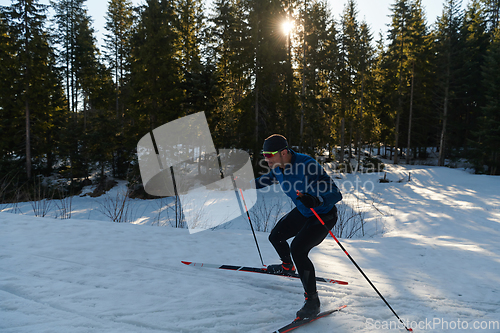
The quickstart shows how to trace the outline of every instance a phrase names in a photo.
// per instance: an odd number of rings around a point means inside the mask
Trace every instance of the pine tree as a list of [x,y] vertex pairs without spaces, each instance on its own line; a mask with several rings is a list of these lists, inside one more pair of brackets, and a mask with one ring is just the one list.
[[368,106],[370,103],[368,91],[370,90],[372,79],[372,68],[374,60],[374,50],[372,47],[372,35],[366,22],[361,22],[360,29],[357,57],[357,73],[358,73],[356,82],[358,94],[357,100],[356,125],[356,142],[355,140],[356,151],[358,158],[358,166],[360,163],[360,159],[362,154],[361,149],[363,134],[367,132],[363,125],[368,110],[369,110]]
[[432,110],[432,94],[433,70],[431,66],[433,62],[432,45],[432,41],[425,20],[425,14],[420,0],[417,0],[410,3],[410,15],[407,26],[407,31],[408,35],[407,42],[408,47],[405,50],[407,65],[406,88],[407,92],[403,109],[409,111],[403,113],[402,132],[407,131],[407,154],[406,159],[409,164],[412,156],[416,156],[416,151],[412,152],[412,146],[427,146],[426,141],[429,135],[429,126],[425,126],[432,118],[431,114],[428,110]]
[[[302,4],[300,1],[287,1],[282,4],[282,14],[274,16],[279,17],[281,28],[275,33],[282,34],[279,40],[279,46],[284,46],[275,57],[282,57],[282,51],[285,51],[285,57],[283,62],[283,66],[280,70],[283,100],[281,106],[282,109],[279,116],[283,119],[286,136],[298,141],[298,151],[304,151],[304,122],[306,98],[305,89],[307,82],[306,76],[307,58],[305,53],[308,47],[307,42],[307,33],[309,33],[307,26],[307,14],[303,14],[307,10],[308,4],[307,0],[304,0]],[[295,118],[298,125],[298,132],[293,133]],[[293,65],[294,62],[299,64],[297,70],[294,70]]]
[[[357,17],[358,13],[355,1],[349,0],[346,5],[341,21],[340,49],[338,82],[340,99],[339,104],[341,112],[341,119],[340,140],[341,144],[340,161],[343,162],[344,158],[344,148],[346,140],[349,148],[349,155],[352,154],[351,150],[353,142],[357,152],[359,152],[362,132],[363,132],[362,123],[363,114],[366,110],[366,85],[371,79],[371,68],[373,60],[374,51],[371,45],[372,37],[366,22],[359,22]],[[345,140],[348,132],[349,139]],[[348,127],[346,130],[346,123]]]
[[[424,11],[420,0],[409,1],[403,0],[397,0],[392,7],[392,22],[388,32],[388,43],[387,48],[380,44],[377,59],[377,80],[379,88],[378,96],[378,104],[380,120],[382,127],[380,132],[383,142],[394,145],[395,149],[393,157],[395,163],[399,162],[400,148],[407,146],[407,164],[412,158],[411,146],[427,145],[427,138],[432,127],[428,126],[432,104],[432,96],[433,70],[431,66],[433,59],[432,41],[426,25]],[[407,138],[404,144],[402,138]],[[413,156],[417,156],[415,150]]]
[[170,0],[166,1],[149,0],[139,8],[139,16],[132,39],[131,58],[131,76],[130,80],[131,90],[129,105],[133,114],[133,126],[131,135],[127,135],[133,140],[138,139],[144,131],[151,130],[163,124],[183,116],[181,106],[183,96],[181,84],[182,80],[181,51],[179,28],[176,3]]
[[498,144],[500,141],[500,30],[498,27],[493,35],[492,42],[488,49],[482,71],[484,80],[483,84],[485,92],[486,104],[482,109],[482,114],[479,120],[479,129],[476,134],[477,140],[477,146],[476,144],[477,153],[480,157],[476,170],[481,170],[483,165],[487,165],[489,175],[500,175],[500,148]]
[[453,116],[454,109],[452,105],[456,100],[457,82],[459,74],[460,62],[459,58],[462,45],[460,39],[459,32],[462,16],[460,10],[461,0],[448,0],[445,4],[442,16],[438,19],[437,24],[436,38],[438,78],[438,86],[442,118],[441,131],[439,145],[439,156],[438,165],[443,166],[444,164],[447,151],[447,146],[449,126],[449,118]]
[[283,93],[287,90],[287,77],[286,73],[288,66],[286,40],[283,35],[279,22],[283,22],[286,17],[284,5],[281,1],[273,0],[246,0],[246,7],[249,12],[248,18],[251,35],[252,48],[254,52],[253,59],[253,91],[250,99],[255,117],[255,134],[254,149],[258,151],[262,141],[271,131],[282,133],[289,139],[289,145],[297,145],[295,133],[299,133],[299,127],[297,126],[300,122],[295,111],[295,104],[285,99],[288,94]]
[[322,47],[319,51],[318,58],[321,62],[318,78],[322,81],[321,86],[321,103],[326,111],[325,130],[328,131],[328,142],[330,150],[330,156],[336,155],[336,147],[339,141],[338,129],[340,125],[339,120],[340,111],[338,106],[340,98],[338,73],[340,72],[340,35],[338,29],[338,24],[329,13],[327,16],[328,21],[324,31],[325,37],[321,41]]
[[64,81],[68,103],[68,108],[73,114],[74,121],[78,120],[76,113],[79,109],[80,87],[77,76],[77,62],[82,61],[77,58],[84,54],[77,55],[77,42],[78,34],[81,28],[80,26],[89,22],[90,20],[84,7],[85,0],[56,0],[50,2],[55,12],[54,16],[55,32],[55,42],[58,47],[59,52],[58,57],[59,63],[63,69]]
[[55,68],[53,51],[49,45],[49,38],[44,29],[46,7],[33,0],[19,0],[11,5],[8,9],[9,22],[14,51],[17,56],[17,63],[19,67],[15,71],[16,76],[13,90],[15,97],[14,112],[11,114],[15,120],[19,115],[20,110],[24,110],[25,130],[25,153],[20,155],[25,157],[26,163],[26,175],[29,179],[32,175],[33,159],[37,160],[39,166],[41,160],[45,158],[48,162],[46,166],[47,170],[51,170],[52,155],[54,147],[52,145],[53,136],[49,130],[54,124],[54,119],[59,113],[59,107],[63,102],[58,90],[57,73]]
[[106,23],[105,28],[107,32],[105,35],[105,55],[110,68],[113,72],[115,87],[115,105],[116,117],[118,120],[123,117],[124,107],[122,95],[125,94],[123,90],[127,81],[127,76],[130,71],[130,61],[129,57],[133,23],[134,23],[133,8],[132,1],[128,0],[109,0],[108,5],[108,9],[106,15]]
[[374,58],[373,73],[373,88],[370,90],[373,104],[373,127],[371,141],[377,145],[378,150],[377,154],[381,155],[381,144],[387,142],[390,137],[391,119],[388,111],[389,107],[387,106],[389,93],[387,91],[388,86],[385,79],[388,75],[384,67],[385,61],[385,44],[383,35],[380,31],[376,44],[376,50]]
[[0,68],[0,153],[2,157],[0,168],[0,173],[8,172],[13,160],[11,157],[18,153],[17,145],[19,133],[23,133],[23,115],[16,106],[16,97],[15,87],[13,83],[16,82],[19,75],[19,69],[16,65],[15,40],[9,29],[10,23],[8,16],[8,8],[0,7],[0,58],[2,62]]
[[19,80],[20,87],[18,87],[19,91],[23,96],[23,101],[25,113],[25,144],[26,172],[28,178],[31,178],[32,171],[31,138],[31,112],[30,105],[33,95],[30,89],[34,68],[33,58],[36,54],[35,46],[43,34],[42,27],[45,17],[44,13],[45,7],[33,1],[20,0],[19,2],[13,3],[10,9],[10,14],[13,26],[13,34],[16,39],[16,48],[18,52],[19,62],[21,66],[19,75],[23,78]]
[[461,54],[460,58],[461,62],[458,78],[460,85],[457,89],[459,98],[454,116],[452,120],[457,126],[452,136],[454,139],[450,140],[450,144],[456,147],[467,149],[468,141],[472,139],[471,134],[471,130],[475,129],[477,125],[477,120],[481,113],[481,108],[485,106],[485,98],[484,89],[482,83],[482,76],[481,69],[484,64],[486,51],[488,47],[490,37],[487,31],[487,21],[483,10],[480,5],[479,1],[475,0],[468,4],[460,30],[461,50]]
[[63,145],[61,134],[61,128],[63,127],[68,116],[66,105],[67,101],[65,96],[60,73],[60,69],[57,65],[55,50],[49,47],[47,40],[44,44],[38,44],[37,53],[38,58],[34,61],[39,61],[41,65],[37,68],[36,73],[37,77],[34,86],[36,87],[35,100],[31,103],[33,111],[32,116],[33,160],[38,172],[43,173],[47,176],[52,174],[52,173],[59,163],[60,153],[59,147]]
[[[81,146],[83,161],[82,169],[86,178],[93,166],[98,165],[100,169],[101,180],[104,175],[104,167],[111,167],[113,172],[113,177],[124,178],[126,166],[119,161],[125,153],[124,148],[120,141],[123,137],[123,133],[121,124],[116,122],[116,111],[114,107],[115,98],[114,83],[112,79],[111,69],[107,68],[100,60],[95,52],[93,58],[91,52],[85,52],[88,56],[80,71],[82,74],[81,80],[84,99],[83,115],[83,124],[79,124],[77,132],[81,132],[81,140],[78,146]],[[80,43],[78,44],[93,47],[92,39],[86,39],[90,44]],[[87,34],[87,37],[92,36]]]
[[201,0],[183,0],[178,3],[179,11],[179,34],[181,47],[180,52],[182,72],[182,88],[184,96],[181,104],[184,113],[189,114],[202,111],[208,111],[205,98],[210,92],[206,91],[207,87],[204,82],[204,78],[207,73],[201,59],[201,46],[204,42],[203,37],[203,27],[205,19]]
[[[253,49],[251,44],[249,27],[247,23],[248,13],[243,5],[242,1],[219,0],[214,2],[214,15],[208,20],[213,24],[209,32],[212,37],[210,44],[210,53],[208,60],[211,65],[215,66],[215,70],[212,75],[217,82],[214,86],[216,98],[214,110],[207,117],[215,140],[220,147],[240,145],[240,147],[251,148],[253,144],[241,138],[241,133],[245,133],[245,137],[252,137],[253,128],[248,129],[248,124],[253,123],[254,118],[250,112],[243,113],[242,103],[251,89],[251,75],[253,68]],[[247,123],[246,128],[243,132],[241,123]]]
[[[341,20],[341,31],[339,51],[339,71],[338,75],[339,103],[341,121],[340,130],[340,162],[343,163],[344,159],[346,128],[346,120],[352,134],[352,124],[356,110],[355,82],[356,76],[356,56],[357,52],[355,43],[360,40],[359,31],[359,24],[357,18],[358,12],[354,0],[349,0],[346,5]],[[348,140],[349,158],[351,154],[351,147],[352,140]]]
[[500,21],[500,0],[480,0],[483,6],[485,13],[487,17],[488,25],[488,30],[489,32],[493,32],[499,27]]
[[325,146],[329,140],[330,132],[328,124],[331,118],[331,108],[332,98],[329,87],[328,82],[329,71],[332,70],[331,65],[331,61],[335,62],[335,59],[330,59],[332,55],[330,46],[335,40],[334,30],[332,29],[333,21],[328,11],[325,3],[317,2],[306,2],[302,17],[304,24],[305,40],[302,44],[302,49],[298,56],[299,63],[298,70],[301,74],[300,76],[303,89],[301,93],[301,121],[303,117],[303,123],[301,123],[301,131],[304,137],[301,136],[301,147],[307,147],[306,152],[315,153],[310,148]]
[[389,103],[394,119],[394,145],[395,149],[394,154],[394,163],[398,163],[399,159],[399,151],[401,131],[400,132],[401,121],[401,117],[405,109],[405,100],[408,95],[407,83],[408,79],[411,75],[411,67],[408,60],[408,50],[410,47],[409,27],[411,19],[411,3],[406,0],[398,0],[392,7],[392,23],[389,31],[387,57],[384,66],[387,70],[386,72],[389,76],[385,78],[390,87],[389,93],[393,101]]
[[100,54],[96,44],[92,22],[85,6],[85,0],[58,0],[51,2],[55,12],[54,20],[56,35],[55,42],[59,49],[58,60],[62,69],[67,100],[68,111],[71,115],[71,121],[67,123],[64,143],[61,148],[69,160],[70,166],[67,170],[68,176],[72,178],[79,177],[88,177],[93,159],[88,152],[87,137],[89,128],[88,124],[91,112],[96,109],[97,104],[103,104],[96,93],[107,89],[98,85],[101,68]]
[[77,88],[79,89],[79,94],[83,100],[83,105],[82,109],[84,113],[84,117],[89,109],[93,108],[92,102],[95,100],[95,96],[92,96],[98,87],[96,85],[96,80],[100,66],[99,51],[96,45],[96,40],[94,36],[94,30],[91,25],[90,17],[84,15],[78,26],[75,42],[74,51],[74,73],[77,84]]

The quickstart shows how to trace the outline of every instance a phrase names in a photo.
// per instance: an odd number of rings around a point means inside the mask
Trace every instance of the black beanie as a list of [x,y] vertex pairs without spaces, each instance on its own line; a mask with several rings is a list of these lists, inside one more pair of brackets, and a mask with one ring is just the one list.
[[263,146],[263,151],[266,152],[273,152],[288,148],[288,143],[286,139],[283,135],[278,134],[274,134],[265,139]]

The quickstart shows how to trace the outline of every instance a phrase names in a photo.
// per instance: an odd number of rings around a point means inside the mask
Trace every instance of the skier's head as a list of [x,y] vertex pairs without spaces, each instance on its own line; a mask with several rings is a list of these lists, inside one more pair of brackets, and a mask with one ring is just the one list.
[[264,142],[262,154],[264,155],[266,161],[272,169],[273,168],[279,166],[284,166],[284,164],[289,162],[288,155],[288,143],[286,139],[283,135],[278,134],[274,134],[266,138]]
[[265,155],[273,155],[285,149],[288,149],[288,144],[287,139],[282,135],[278,134],[274,134],[265,139],[263,146],[263,151],[261,152]]

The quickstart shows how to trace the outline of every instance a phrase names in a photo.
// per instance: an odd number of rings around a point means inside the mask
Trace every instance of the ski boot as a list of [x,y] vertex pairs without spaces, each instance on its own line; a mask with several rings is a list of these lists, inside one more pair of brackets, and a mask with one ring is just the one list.
[[316,293],[312,294],[304,293],[305,299],[305,300],[303,307],[296,313],[297,319],[295,320],[301,320],[306,318],[310,318],[316,316],[320,313],[320,303],[317,291]]
[[266,272],[270,274],[287,275],[295,275],[295,268],[293,264],[294,263],[284,263],[284,262],[281,264],[269,265],[267,268]]

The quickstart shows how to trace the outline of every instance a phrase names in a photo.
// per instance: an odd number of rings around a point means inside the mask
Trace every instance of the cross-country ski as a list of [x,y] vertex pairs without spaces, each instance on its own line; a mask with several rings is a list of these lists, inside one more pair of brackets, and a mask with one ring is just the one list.
[[[223,265],[204,263],[197,263],[186,261],[181,261],[183,264],[199,268],[210,268],[228,270],[246,272],[259,273],[264,274],[281,276],[293,278],[299,278],[299,275],[295,274],[291,275],[292,274],[280,274],[274,273],[272,274],[268,273],[265,267],[263,268],[252,267],[231,265]],[[334,284],[346,285],[349,283],[347,282],[335,279],[324,278],[320,277],[316,277],[316,281],[319,282]]]
[[337,308],[319,313],[319,314],[310,318],[298,319],[295,320],[289,324],[284,326],[277,330],[272,333],[286,333],[303,326],[314,321],[332,314],[332,313],[337,312],[346,307],[348,306],[344,305]]

